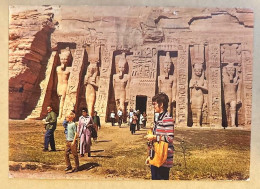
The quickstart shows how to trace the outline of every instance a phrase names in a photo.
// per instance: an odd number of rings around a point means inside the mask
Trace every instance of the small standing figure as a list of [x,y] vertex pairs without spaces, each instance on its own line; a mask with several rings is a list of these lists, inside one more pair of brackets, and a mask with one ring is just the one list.
[[90,150],[91,144],[92,146],[91,139],[91,132],[93,125],[93,121],[91,117],[91,116],[88,115],[88,109],[86,108],[82,108],[82,115],[79,119],[79,121],[77,131],[78,135],[80,139],[80,153],[81,157],[84,157],[84,154],[87,153],[88,153],[89,158],[91,155]]
[[78,172],[79,168],[79,161],[77,151],[77,139],[78,135],[76,131],[77,131],[76,125],[74,121],[73,122],[74,116],[73,114],[70,114],[66,116],[66,117],[68,121],[67,129],[66,142],[65,155],[65,159],[67,167],[65,170],[66,171],[71,170],[72,168],[69,156],[69,155],[71,152],[74,158],[75,163],[75,167],[72,172]]
[[60,58],[61,65],[56,68],[57,76],[58,76],[57,93],[60,101],[59,108],[59,114],[58,116],[59,120],[62,116],[64,103],[65,100],[68,83],[69,76],[71,71],[70,68],[67,67],[67,64],[69,60],[70,55],[70,51],[69,48],[66,48],[66,51],[62,52],[61,51]]
[[204,93],[207,93],[208,91],[207,86],[207,82],[204,77],[203,70],[203,64],[199,63],[195,63],[193,66],[193,69],[194,73],[192,78],[190,81],[190,86],[189,84],[190,92],[190,99],[192,114],[193,122],[193,126],[201,126],[202,108],[203,108],[204,100]]
[[137,119],[138,117],[137,122],[137,129],[139,132],[140,128],[140,111],[138,109],[136,112]]
[[146,112],[143,112],[141,122],[142,120],[143,126],[143,128],[146,128],[147,116]]
[[233,127],[237,126],[236,125],[236,121],[235,123],[236,117],[237,105],[240,104],[241,104],[240,91],[240,79],[237,73],[236,74],[236,70],[235,66],[231,65],[227,65],[229,66],[224,67],[223,74],[223,79],[224,95],[226,114],[229,121],[228,122],[228,126]]
[[120,128],[123,120],[123,113],[121,109],[122,108],[119,108],[117,113],[118,117],[118,122]]
[[131,107],[128,115],[129,119],[129,126],[131,126],[131,125],[133,114],[134,113],[132,108]]
[[92,131],[92,136],[95,142],[97,140],[98,134],[97,136],[98,130],[99,129],[101,128],[100,122],[100,118],[97,114],[97,111],[94,111],[93,121],[94,123],[94,129]]
[[115,122],[115,114],[113,110],[112,110],[110,115],[111,121],[112,126],[114,126]]
[[132,136],[134,134],[136,130],[136,126],[138,119],[137,115],[134,111],[132,118],[131,125],[130,124],[130,129]]

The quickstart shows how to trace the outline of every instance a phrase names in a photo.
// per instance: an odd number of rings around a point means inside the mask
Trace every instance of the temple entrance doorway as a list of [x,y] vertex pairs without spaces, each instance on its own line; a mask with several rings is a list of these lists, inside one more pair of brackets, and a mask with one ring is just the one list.
[[140,96],[142,95],[138,96],[140,95],[136,96],[136,110],[139,110],[140,112],[141,113],[146,112],[147,97],[148,96]]

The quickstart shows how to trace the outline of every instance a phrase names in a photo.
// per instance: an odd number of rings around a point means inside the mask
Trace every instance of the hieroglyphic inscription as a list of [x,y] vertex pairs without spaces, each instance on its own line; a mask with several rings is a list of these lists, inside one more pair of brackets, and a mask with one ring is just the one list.
[[177,73],[177,92],[178,96],[176,102],[176,107],[177,111],[176,122],[179,126],[187,126],[187,110],[188,112],[187,105],[187,100],[188,74],[188,46],[186,45],[181,46],[181,44],[178,48],[178,58],[177,62],[178,66]]
[[152,59],[150,58],[134,58],[132,61],[133,64],[131,73],[131,77],[136,78],[142,78],[157,79],[155,78],[156,74],[156,65],[152,63]]
[[242,53],[242,61],[243,69],[244,91],[244,97],[243,106],[245,110],[245,126],[251,126],[251,121],[252,117],[251,113],[252,105],[252,55],[250,51],[248,50],[243,50]]
[[97,95],[97,99],[95,105],[95,109],[98,113],[102,120],[103,119],[104,119],[106,115],[107,106],[109,90],[109,82],[111,71],[112,62],[113,54],[112,49],[111,49],[107,46],[102,46],[101,49],[101,65],[100,78]]
[[209,90],[210,88],[209,95],[209,106],[210,112],[209,110],[210,117],[209,115],[210,126],[215,127],[220,127],[222,124],[221,104],[221,84],[220,65],[220,45],[218,44],[209,44],[209,68],[210,66],[209,73]]
[[68,81],[68,86],[66,94],[66,98],[64,104],[63,113],[62,117],[75,108],[76,100],[79,95],[80,81],[83,67],[84,49],[85,48],[77,48],[74,53],[74,56],[72,66],[72,73],[71,71],[70,77]]

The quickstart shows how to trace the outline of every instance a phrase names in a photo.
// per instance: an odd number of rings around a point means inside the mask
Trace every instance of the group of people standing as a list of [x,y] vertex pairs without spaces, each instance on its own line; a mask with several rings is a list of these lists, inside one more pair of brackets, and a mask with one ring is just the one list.
[[[174,129],[174,121],[167,111],[168,107],[169,100],[168,96],[164,93],[160,93],[151,98],[154,106],[155,113],[157,113],[157,117],[154,123],[152,130],[152,134],[148,134],[145,136],[149,142],[148,150],[150,154],[146,160],[146,164],[150,166],[152,178],[154,180],[169,180],[169,173],[170,169],[173,165],[174,145],[173,147]],[[97,112],[95,112],[93,117],[89,116],[87,108],[82,108],[82,116],[79,117],[78,126],[76,126],[75,121],[75,112],[70,112],[66,117],[66,123],[64,120],[63,125],[65,129],[66,140],[65,153],[66,167],[65,171],[71,170],[72,168],[69,157],[70,152],[74,157],[75,163],[75,167],[72,172],[77,172],[79,169],[79,160],[77,150],[77,138],[81,139],[80,140],[80,154],[82,158],[86,152],[90,157],[91,136],[95,139],[97,138],[97,134],[93,134],[96,126],[100,129],[101,126],[99,117],[97,116]],[[54,132],[56,128],[57,120],[57,115],[53,112],[50,106],[47,108],[48,114],[45,120],[45,127],[46,129],[44,145],[44,151],[48,151],[48,146],[50,143],[51,151],[56,151],[54,137]],[[167,154],[167,158],[160,167],[152,165],[151,161],[154,157],[156,153],[154,146],[154,143],[162,141],[168,143]],[[138,111],[134,111],[130,108],[129,117],[129,121],[131,133],[134,134],[136,125],[140,121],[146,124],[147,117],[145,113],[141,114],[139,119],[138,116]],[[119,112],[119,115],[123,116],[124,115]],[[140,129],[137,125],[137,130]],[[115,113],[113,114],[114,118],[115,118]],[[118,122],[122,123],[121,121]]]
[[[144,111],[142,115],[139,110],[135,111],[134,111],[131,107],[127,117],[128,121],[128,125],[130,126],[130,130],[132,134],[134,134],[137,126],[137,130],[140,130],[140,127],[146,128],[147,116],[147,115]],[[118,118],[118,124],[120,128],[123,122],[123,113],[120,107],[117,112],[117,116],[113,109],[111,112],[110,117],[112,126],[114,126],[116,121],[116,115]]]
[[140,127],[146,128],[147,116],[147,115],[144,111],[142,115],[139,110],[135,111],[134,112],[132,108],[130,108],[130,111],[128,115],[129,121],[129,123],[131,134],[134,134],[136,130],[140,130]]
[[[88,115],[88,109],[83,107],[82,112],[82,116],[80,116],[78,122],[78,126],[76,126],[75,119],[75,111],[73,110],[67,115],[66,115],[65,119],[62,124],[65,130],[64,131],[66,137],[65,154],[65,159],[67,167],[66,167],[65,171],[71,170],[74,172],[77,172],[79,169],[79,160],[77,151],[78,147],[77,139],[79,138],[79,151],[81,158],[87,153],[89,158],[91,155],[90,147],[92,146],[91,137],[96,141],[97,139],[97,131],[101,128],[100,119],[95,110],[94,116]],[[44,150],[42,151],[48,151],[48,146],[50,143],[51,151],[56,151],[54,137],[54,132],[56,128],[57,122],[57,116],[55,112],[53,112],[51,107],[49,106],[47,109],[48,114],[45,120],[45,125],[46,131],[45,135]],[[70,163],[69,155],[71,152],[73,156],[75,163],[75,168],[72,170],[71,162]]]

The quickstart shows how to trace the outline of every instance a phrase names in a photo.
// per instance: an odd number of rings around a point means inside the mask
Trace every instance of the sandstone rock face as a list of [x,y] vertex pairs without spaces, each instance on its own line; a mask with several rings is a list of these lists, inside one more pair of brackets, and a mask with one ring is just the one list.
[[[46,115],[46,107],[51,104],[56,112],[61,112],[61,119],[74,108],[78,117],[82,107],[94,108],[98,113],[103,121],[109,121],[109,115],[112,110],[116,111],[120,106],[125,113],[131,108],[148,112],[148,122],[152,123],[154,114],[152,103],[152,97],[159,92],[166,92],[170,97],[169,110],[175,119],[177,126],[205,126],[216,127],[229,126],[250,127],[251,123],[252,90],[253,12],[247,9],[202,9],[167,7],[95,7],[85,6],[77,7],[59,6],[46,6],[44,7],[10,7],[10,18],[9,74],[10,92],[10,118],[19,119],[29,118],[40,119]],[[58,77],[56,70],[61,64],[60,56],[65,49],[70,49],[71,59],[66,65],[66,69],[70,69],[62,111],[60,109],[60,98],[57,92]],[[124,64],[121,64],[122,56],[124,56]],[[122,86],[119,90],[118,85]]]

